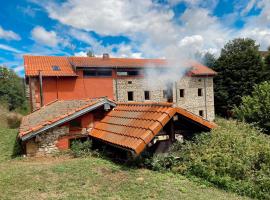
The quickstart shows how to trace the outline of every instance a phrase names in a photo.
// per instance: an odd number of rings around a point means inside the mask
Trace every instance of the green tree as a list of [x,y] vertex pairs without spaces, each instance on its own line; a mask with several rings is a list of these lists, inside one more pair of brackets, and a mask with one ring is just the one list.
[[208,52],[203,56],[202,60],[203,64],[211,68],[213,68],[215,64],[216,60],[215,56],[212,54]]
[[254,86],[254,89],[251,95],[249,95],[242,97],[242,104],[238,107],[234,108],[234,115],[240,120],[242,120],[250,123],[254,123],[268,132],[270,131],[270,82],[264,82],[262,83]]
[[94,52],[90,50],[87,52],[87,56],[90,57],[95,57]]
[[26,105],[26,101],[23,83],[23,79],[18,76],[15,72],[5,67],[0,67],[0,100],[1,104],[6,103],[10,111],[11,110],[20,109]]
[[270,47],[268,47],[268,49],[267,54],[264,59],[264,65],[265,69],[264,78],[262,79],[269,81],[270,81]]
[[215,105],[216,113],[222,116],[230,117],[232,112],[233,107],[240,105],[242,96],[249,95],[251,90],[255,84],[260,83],[262,80],[264,70],[262,57],[259,52],[259,47],[254,40],[250,39],[243,39],[239,38],[228,42],[221,51],[221,55],[220,56],[215,63],[213,69],[219,73],[214,79],[215,101]]

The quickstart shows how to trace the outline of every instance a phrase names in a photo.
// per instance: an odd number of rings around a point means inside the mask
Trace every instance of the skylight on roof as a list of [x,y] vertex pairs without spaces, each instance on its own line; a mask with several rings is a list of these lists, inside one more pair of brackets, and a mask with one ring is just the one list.
[[58,66],[52,66],[52,70],[55,71],[61,71],[60,67]]

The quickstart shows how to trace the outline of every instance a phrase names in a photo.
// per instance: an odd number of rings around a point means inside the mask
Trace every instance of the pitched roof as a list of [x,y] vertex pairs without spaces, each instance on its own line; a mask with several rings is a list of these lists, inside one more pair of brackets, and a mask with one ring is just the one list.
[[104,98],[98,98],[94,99],[74,100],[61,100],[53,102],[26,116],[23,117],[20,127],[19,132],[19,137],[26,141],[27,136],[32,134],[37,133],[48,128],[52,128],[63,123],[73,119],[80,116],[86,113],[83,111],[89,111],[99,107],[107,103],[108,103],[114,106],[115,104],[111,101]]
[[78,67],[133,67],[131,68],[138,67],[149,67],[153,66],[158,67],[162,67],[166,66],[167,63],[165,59],[150,59],[130,58],[112,58],[92,57],[69,57],[70,62],[75,66]]
[[[35,76],[39,75],[39,71],[42,71],[42,75],[45,76],[77,76],[71,65],[68,60],[67,57],[61,56],[40,56],[24,55],[24,62],[25,74],[28,76]],[[53,66],[58,66],[60,70],[53,70]]]
[[[25,72],[26,76],[35,76],[39,75],[39,71],[42,71],[42,76],[76,76],[76,72],[73,69],[73,67],[109,67],[113,68],[118,67],[130,68],[153,67],[167,67],[167,60],[163,59],[148,59],[126,58],[112,58],[90,57],[81,57],[49,56],[37,56],[26,55],[24,58],[24,62]],[[214,75],[217,73],[205,66],[196,62],[187,62],[187,65],[191,65],[192,67],[190,75],[196,76],[199,75]],[[59,66],[60,70],[54,71],[52,66]]]
[[207,129],[211,129],[215,127],[215,124],[205,120],[200,117],[193,114],[189,112],[184,109],[172,107],[172,104],[166,103],[119,103],[116,107],[105,116],[105,118],[100,121],[89,134],[95,138],[109,143],[115,145],[134,151],[137,155],[141,153],[145,148],[148,143],[153,139],[166,124],[176,113],[188,119],[193,121],[203,127]]

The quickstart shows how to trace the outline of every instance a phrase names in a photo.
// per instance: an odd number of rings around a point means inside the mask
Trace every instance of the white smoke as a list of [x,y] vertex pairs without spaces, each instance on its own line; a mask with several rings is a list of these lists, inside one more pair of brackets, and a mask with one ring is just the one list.
[[[145,69],[145,76],[147,87],[153,90],[157,90],[162,89],[159,87],[165,87],[174,83],[181,79],[192,67],[192,62],[197,61],[196,55],[200,50],[203,44],[203,40],[202,36],[198,35],[191,36],[185,37],[176,44],[171,44],[164,48],[163,51],[164,58],[166,59],[166,64],[162,67],[157,65],[149,64]],[[167,88],[162,88],[165,89]]]

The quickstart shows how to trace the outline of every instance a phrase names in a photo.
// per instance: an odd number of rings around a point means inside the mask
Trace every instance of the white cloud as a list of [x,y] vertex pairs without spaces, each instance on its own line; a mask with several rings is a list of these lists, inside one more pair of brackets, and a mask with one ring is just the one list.
[[24,53],[22,51],[7,45],[1,44],[0,45],[0,49],[11,52],[16,53]]
[[[269,44],[269,35],[270,15],[268,11],[270,10],[270,0],[241,0],[242,4],[235,3],[235,12],[220,18],[213,15],[213,9],[218,4],[218,0],[168,0],[169,4],[163,5],[151,0],[131,0],[127,1],[119,0],[101,0],[97,1],[79,0],[68,0],[63,3],[42,3],[51,18],[57,20],[63,24],[73,28],[68,33],[71,37],[88,44],[95,53],[100,55],[104,52],[115,52],[114,54],[118,56],[155,57],[178,57],[187,53],[189,54],[196,51],[200,51],[204,52],[208,50],[215,53],[219,51],[227,41],[237,37],[250,37],[256,40],[260,43],[262,48],[266,48]],[[127,37],[132,41],[128,44],[104,45],[88,32],[93,31],[101,35],[123,35]],[[240,15],[244,15],[255,7],[262,9],[261,15],[250,17],[246,17],[246,24],[242,29],[232,28],[231,26]],[[173,11],[172,6],[182,2],[186,3],[188,7],[180,17],[176,19]],[[223,19],[230,19],[229,23],[222,22]]]
[[24,70],[24,66],[18,66],[13,69],[16,73],[18,73],[25,71]]
[[52,47],[56,47],[58,45],[59,41],[59,39],[56,33],[57,32],[52,31],[48,31],[43,28],[45,27],[40,26],[36,26],[31,32],[32,38],[38,43],[48,46]]
[[79,52],[75,52],[74,56],[85,57],[87,57],[87,52],[81,51]]
[[2,38],[8,40],[20,40],[21,38],[19,35],[14,32],[9,30],[4,30],[0,25],[0,38]]

